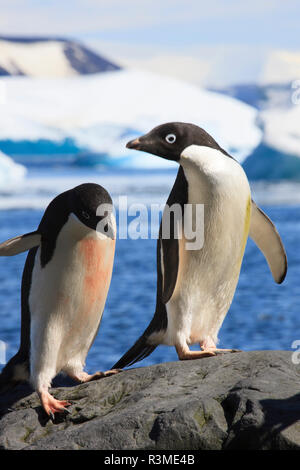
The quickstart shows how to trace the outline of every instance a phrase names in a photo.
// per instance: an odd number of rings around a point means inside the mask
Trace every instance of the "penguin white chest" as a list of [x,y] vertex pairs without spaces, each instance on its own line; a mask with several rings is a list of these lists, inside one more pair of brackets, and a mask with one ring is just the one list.
[[92,343],[100,323],[110,283],[114,258],[115,240],[104,236],[100,238],[98,233],[83,226],[82,232],[74,231],[74,220],[69,220],[59,234],[52,258],[43,268],[40,263],[40,247],[37,252],[32,277],[32,285],[29,298],[31,317],[31,337],[32,349],[37,355],[47,351],[47,357],[54,356],[52,362],[56,363],[56,372],[62,369],[72,360],[84,361],[88,350]]
[[[188,186],[188,204],[204,204],[204,223],[196,230],[203,230],[204,242],[202,248],[194,250],[186,249],[190,241],[183,238],[179,240],[179,263],[177,281],[172,297],[166,306],[168,317],[168,327],[166,335],[166,342],[171,345],[179,341],[189,344],[197,343],[209,338],[217,343],[217,335],[234,296],[249,229],[251,201],[249,185],[243,170],[237,162],[216,150],[204,147],[191,146],[184,151],[180,162],[183,167]],[[195,228],[196,220],[186,220],[185,223],[191,223]]]

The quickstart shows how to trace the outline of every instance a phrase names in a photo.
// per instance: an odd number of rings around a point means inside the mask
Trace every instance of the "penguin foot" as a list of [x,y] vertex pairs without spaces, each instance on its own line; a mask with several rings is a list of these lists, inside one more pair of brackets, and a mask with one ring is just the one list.
[[214,341],[209,337],[204,340],[205,341],[200,342],[200,346],[202,350],[207,351],[211,351],[215,353],[215,355],[219,355],[229,353],[241,352],[241,350],[235,349],[223,349],[217,348],[217,347]]
[[216,348],[203,348],[203,350],[207,351],[211,351],[215,353],[215,355],[219,355],[231,353],[241,352],[241,350],[235,349],[221,349],[214,347]]
[[55,413],[57,413],[70,412],[64,407],[72,405],[67,401],[61,401],[56,399],[48,392],[41,392],[39,394],[42,406],[48,416],[50,416],[53,421]]
[[122,369],[114,369],[103,372],[99,371],[91,375],[86,373],[87,372],[82,372],[76,376],[72,376],[72,378],[73,378],[79,382],[84,383],[90,382],[96,380],[117,374],[117,373],[122,372]]
[[207,350],[195,351],[191,351],[188,347],[186,348],[180,347],[176,347],[176,349],[178,356],[179,360],[188,360],[199,359],[201,358],[215,356],[215,354],[213,351]]
[[231,353],[242,352],[241,350],[235,349],[213,349],[213,352],[217,355],[225,354],[227,353]]
[[102,378],[111,376],[116,374],[123,371],[121,370],[123,369],[111,369],[113,370],[104,371],[106,372],[101,372],[99,371],[89,376],[88,380],[85,381],[92,381],[97,380]]

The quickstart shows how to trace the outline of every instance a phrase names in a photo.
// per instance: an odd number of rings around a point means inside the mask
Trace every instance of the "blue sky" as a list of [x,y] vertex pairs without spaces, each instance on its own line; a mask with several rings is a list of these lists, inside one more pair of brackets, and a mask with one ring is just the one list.
[[[206,71],[206,76],[216,76],[221,68],[225,67],[225,76],[233,68],[233,75],[237,73],[236,80],[246,74],[255,77],[273,51],[282,50],[300,54],[299,14],[299,0],[253,0],[249,3],[238,0],[103,0],[1,0],[0,33],[5,34],[36,35],[52,35],[67,36],[80,39],[125,65],[141,65],[147,68],[162,69],[166,68],[165,62],[169,58],[184,58],[187,78],[195,75],[194,79],[201,81],[205,73],[196,74],[198,59]],[[270,67],[280,67],[281,59],[274,57]],[[173,73],[184,74],[179,59],[177,69],[173,66]],[[237,70],[239,60],[243,65],[243,69]],[[285,60],[294,61],[294,57],[290,56]]]
[[197,44],[231,44],[264,45],[294,49],[300,48],[299,22],[299,0],[279,0],[242,2],[238,0],[212,0],[208,1],[194,0],[45,0],[1,0],[0,32],[8,34],[49,34],[70,35],[78,37],[97,37],[112,41],[125,41],[132,43],[155,44],[184,47]]

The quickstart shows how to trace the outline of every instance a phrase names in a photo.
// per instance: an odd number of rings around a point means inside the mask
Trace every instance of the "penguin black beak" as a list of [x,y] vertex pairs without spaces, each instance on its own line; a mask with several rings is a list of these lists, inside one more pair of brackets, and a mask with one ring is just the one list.
[[139,138],[129,141],[126,145],[126,148],[139,150],[141,145]]

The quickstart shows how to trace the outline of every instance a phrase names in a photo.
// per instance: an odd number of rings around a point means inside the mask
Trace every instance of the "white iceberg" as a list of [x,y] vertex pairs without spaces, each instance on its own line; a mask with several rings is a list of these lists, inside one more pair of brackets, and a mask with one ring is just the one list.
[[264,132],[263,142],[270,147],[274,148],[282,153],[300,157],[300,103],[290,107],[282,108],[272,108],[260,113],[260,120],[262,121]]
[[0,191],[4,190],[19,183],[23,180],[26,173],[26,170],[24,166],[17,164],[9,157],[0,151]]
[[12,77],[0,80],[7,91],[0,118],[0,140],[37,142],[39,138],[58,143],[71,138],[82,151],[109,155],[113,164],[126,163],[136,166],[150,166],[154,167],[171,164],[156,157],[145,156],[126,149],[124,144],[132,137],[149,131],[153,126],[170,121],[181,121],[195,123],[211,133],[217,142],[242,162],[256,147],[262,138],[261,131],[256,124],[257,110],[231,97],[201,89],[193,85],[174,79],[136,70],[123,70],[61,79],[44,79],[24,77]]

